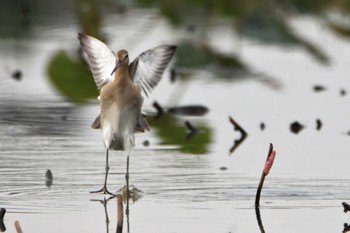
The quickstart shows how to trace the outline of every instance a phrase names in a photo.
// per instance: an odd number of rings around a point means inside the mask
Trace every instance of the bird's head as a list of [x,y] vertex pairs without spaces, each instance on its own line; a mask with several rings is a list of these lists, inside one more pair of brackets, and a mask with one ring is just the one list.
[[119,50],[116,55],[116,65],[111,74],[112,76],[113,74],[118,68],[118,67],[123,66],[127,66],[129,65],[129,61],[128,52],[125,50]]

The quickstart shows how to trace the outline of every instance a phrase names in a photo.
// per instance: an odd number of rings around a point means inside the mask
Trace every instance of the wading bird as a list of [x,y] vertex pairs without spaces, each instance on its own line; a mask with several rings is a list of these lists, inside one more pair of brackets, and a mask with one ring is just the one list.
[[133,62],[129,64],[129,58],[127,50],[119,50],[116,54],[106,45],[97,39],[79,32],[78,38],[89,63],[97,87],[100,91],[99,102],[100,100],[100,113],[91,126],[95,129],[101,129],[106,150],[106,162],[104,186],[99,190],[92,192],[95,193],[101,192],[105,194],[116,195],[108,191],[107,186],[107,180],[109,168],[108,158],[109,156],[109,150],[119,150],[126,151],[127,156],[126,175],[125,174],[127,191],[129,187],[129,158],[130,152],[135,143],[135,133],[149,131],[149,127],[146,119],[141,113],[143,98],[141,91],[146,97],[154,87],[158,84],[165,69],[176,51],[176,46],[162,45],[148,50],[140,54]]

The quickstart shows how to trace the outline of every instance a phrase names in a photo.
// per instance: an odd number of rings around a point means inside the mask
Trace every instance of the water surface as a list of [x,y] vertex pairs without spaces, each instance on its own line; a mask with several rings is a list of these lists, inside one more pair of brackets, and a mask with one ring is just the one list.
[[[247,38],[242,39],[240,53],[242,59],[253,70],[236,79],[225,72],[221,73],[212,68],[192,69],[188,75],[174,83],[170,82],[168,70],[154,95],[144,103],[147,113],[155,113],[152,103],[155,99],[164,107],[187,105],[202,105],[208,107],[209,113],[203,116],[171,116],[171,124],[181,129],[171,144],[160,133],[168,128],[157,126],[156,120],[150,133],[137,135],[136,147],[131,153],[131,183],[142,190],[141,198],[130,203],[129,229],[133,232],[260,232],[254,207],[255,194],[270,141],[274,144],[277,154],[275,163],[262,191],[260,213],[265,232],[340,232],[349,218],[342,211],[341,203],[348,200],[350,180],[348,176],[350,115],[348,95],[340,96],[340,89],[349,90],[347,62],[350,58],[349,43],[322,28],[322,23],[312,18],[301,18],[292,21],[296,31],[303,30],[311,38],[322,34],[324,43],[322,47],[332,59],[332,63],[327,66],[316,61],[301,48],[287,48],[276,45],[263,45]],[[104,150],[100,132],[89,127],[98,113],[98,103],[92,99],[91,104],[81,105],[72,103],[65,97],[48,81],[47,66],[50,59],[58,50],[64,49],[73,55],[78,47],[76,37],[77,25],[73,23],[65,27],[61,26],[44,28],[46,32],[27,39],[12,40],[1,39],[0,46],[4,52],[0,57],[1,64],[0,107],[0,206],[7,209],[4,221],[8,232],[15,232],[14,223],[17,219],[25,232],[116,232],[117,208],[116,199],[109,200],[105,208],[102,202],[105,196],[88,193],[102,185],[104,176]],[[175,43],[180,33],[161,18],[153,19],[158,15],[153,11],[130,11],[126,18],[128,24],[143,29],[144,22],[153,23],[152,29],[144,40],[137,40],[139,34],[132,34],[122,26],[116,26],[113,22],[117,17],[113,14],[106,17],[104,29],[110,36],[113,47],[129,48],[133,56],[157,43]],[[124,185],[126,158],[121,152],[111,152],[109,188],[116,191]],[[228,120],[231,115],[248,133],[248,137],[231,156],[229,152],[234,140],[240,137]],[[182,151],[180,142],[192,144],[202,134],[206,133],[207,143],[203,147],[204,154]],[[188,121],[203,130],[187,142],[184,121]],[[292,121],[298,121],[306,127],[297,135],[290,132],[289,126]],[[24,73],[21,81],[12,80],[11,74],[14,69],[19,69]],[[53,184],[48,187],[45,183],[45,173],[49,168],[53,174]],[[219,50],[229,46],[219,39],[211,45]],[[325,92],[315,93],[312,88],[316,83],[326,86]],[[322,119],[323,125],[320,131],[316,131],[316,119]],[[131,41],[118,37],[122,31],[128,34]],[[130,17],[141,13],[142,22]],[[263,131],[259,126],[261,121],[267,126]],[[215,33],[226,33],[218,28]],[[128,228],[125,219],[124,232]],[[144,146],[146,139],[150,145]],[[106,225],[106,215],[110,221]],[[188,73],[188,69],[179,70]]]

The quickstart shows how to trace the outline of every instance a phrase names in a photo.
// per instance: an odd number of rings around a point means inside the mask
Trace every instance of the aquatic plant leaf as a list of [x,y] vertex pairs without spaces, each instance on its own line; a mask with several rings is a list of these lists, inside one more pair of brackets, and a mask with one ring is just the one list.
[[51,82],[56,88],[62,94],[73,102],[80,103],[86,103],[89,99],[98,97],[98,92],[92,76],[91,72],[86,64],[81,60],[73,60],[63,51],[62,51],[55,54],[50,61],[48,66],[48,70],[49,78]]
[[195,125],[199,132],[195,135],[188,139],[187,140],[188,130],[183,123],[178,121],[177,117],[167,113],[159,117],[154,119],[147,119],[151,127],[152,131],[156,133],[160,140],[160,144],[165,145],[173,145],[178,147],[178,150],[184,153],[197,154],[206,154],[209,150],[209,146],[212,141],[211,136],[212,132],[208,127]]

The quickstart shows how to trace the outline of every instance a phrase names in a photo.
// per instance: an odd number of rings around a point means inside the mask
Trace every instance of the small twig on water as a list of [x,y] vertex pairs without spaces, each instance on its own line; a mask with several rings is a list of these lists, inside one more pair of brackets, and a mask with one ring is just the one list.
[[157,113],[156,118],[161,117],[163,114],[164,116],[164,111],[163,109],[158,102],[155,101],[153,104],[153,106],[157,111]]
[[271,142],[270,144],[269,151],[267,157],[263,172],[262,173],[259,185],[257,190],[255,202],[255,207],[259,207],[260,197],[261,192],[265,178],[268,175],[271,168],[273,164],[275,158],[276,152],[277,151],[273,150],[273,146]]
[[187,122],[186,120],[185,125],[190,132],[187,134],[186,139],[186,140],[190,140],[194,135],[198,133],[198,129],[193,126],[188,120]]
[[121,195],[119,193],[117,196],[117,211],[118,209],[117,218],[118,216],[117,222],[117,226],[116,233],[122,233],[123,229],[123,200]]
[[245,140],[248,135],[246,131],[235,121],[234,120],[232,117],[229,117],[230,122],[233,124],[234,128],[235,131],[239,131],[241,134],[241,138],[235,140],[233,145],[230,150],[230,154],[232,154],[241,143]]
[[22,229],[21,228],[20,223],[17,221],[15,221],[15,226],[17,233],[23,233]]

